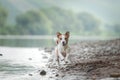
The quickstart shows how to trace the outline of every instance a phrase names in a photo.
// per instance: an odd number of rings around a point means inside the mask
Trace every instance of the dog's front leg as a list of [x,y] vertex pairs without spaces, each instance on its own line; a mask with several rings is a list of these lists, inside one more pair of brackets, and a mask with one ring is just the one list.
[[59,56],[57,50],[55,48],[55,51],[53,53],[54,57],[53,55],[53,61],[52,65],[60,66],[59,65]]
[[64,56],[62,55],[60,51],[58,51],[58,55],[61,61],[65,60],[64,59]]
[[66,54],[65,61],[66,64],[70,63],[70,62],[69,58],[68,60],[69,54]]
[[63,53],[59,52],[59,57],[60,65],[63,66],[66,64],[65,61],[65,57],[61,54]]

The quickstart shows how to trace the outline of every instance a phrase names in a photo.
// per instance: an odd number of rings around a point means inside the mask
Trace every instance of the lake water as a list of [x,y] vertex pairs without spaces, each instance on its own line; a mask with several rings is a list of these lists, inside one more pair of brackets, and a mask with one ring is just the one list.
[[[50,56],[49,54],[44,52],[44,50],[40,50],[37,48],[17,48],[11,47],[13,48],[7,47],[0,47],[0,53],[4,55],[2,56],[0,56],[0,80],[41,80],[42,77],[43,79],[44,80],[49,80],[49,78],[44,77],[44,78],[37,73],[37,71],[43,69],[47,69],[46,66],[46,65],[48,61],[48,59]],[[32,72],[33,76],[29,76],[29,74],[31,74]],[[47,58],[44,58],[45,57]]]
[[[56,45],[54,39],[55,36],[48,36],[50,35],[42,36],[8,36],[10,35],[4,36],[0,35],[0,46],[4,46],[15,47],[48,47],[55,46]],[[83,37],[79,36],[70,36],[69,43],[70,44],[81,41],[82,40],[104,40],[117,38],[119,37],[100,37],[98,36],[94,37],[90,36],[86,37],[82,36]]]
[[[4,46],[15,47],[49,47],[57,45],[56,44],[53,36],[0,36],[0,46]],[[70,44],[75,42],[75,39],[70,39],[69,41],[69,45]]]
[[39,39],[41,40],[37,39],[36,40],[34,39],[0,39],[0,46],[4,46],[17,47],[47,47],[48,46],[49,47],[55,44],[53,41],[54,40],[48,39]]
[[[45,52],[44,52],[43,48],[46,47],[52,47],[56,45],[54,40],[51,38],[42,38],[36,37],[38,38],[34,38],[28,37],[30,38],[23,37],[25,38],[19,37],[21,38],[15,37],[17,38],[12,37],[14,38],[9,37],[9,38],[3,36],[0,40],[0,54],[3,54],[3,56],[0,56],[0,80],[53,80],[48,77],[51,76],[51,72],[49,70],[46,66],[47,62],[48,64],[48,59],[50,56],[50,54],[49,54]],[[40,69],[44,69],[48,71],[47,74],[47,76],[43,77],[39,75],[38,70],[42,70]],[[74,42],[77,40],[71,40],[70,39],[69,44],[75,43]],[[28,75],[30,74],[34,75],[32,76]]]

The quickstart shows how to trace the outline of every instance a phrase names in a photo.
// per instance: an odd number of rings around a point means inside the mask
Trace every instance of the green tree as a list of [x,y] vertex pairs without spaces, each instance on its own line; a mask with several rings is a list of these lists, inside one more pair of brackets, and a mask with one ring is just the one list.
[[51,8],[46,8],[48,9],[44,8],[42,9],[42,13],[43,11],[44,13],[48,18],[50,21],[51,19],[52,25],[53,33],[55,33],[55,31],[63,31],[64,32],[70,30],[68,31],[73,31],[75,28],[75,23],[76,19],[75,15],[72,11],[68,10],[66,10],[56,7],[49,7]]
[[7,19],[8,13],[6,9],[0,6],[0,34],[6,34],[6,31],[8,33],[6,29]]
[[21,31],[20,35],[21,34],[34,34],[32,35],[37,34],[42,34],[40,35],[45,34],[51,33],[52,28],[51,30],[50,26],[51,28],[51,23],[43,13],[44,12],[38,11],[30,11],[26,13],[21,15],[17,16],[16,20],[19,31],[20,29]]
[[8,14],[7,10],[6,10],[2,7],[0,7],[0,25],[1,27],[5,26]]
[[86,35],[92,34],[97,35],[95,34],[99,34],[100,20],[96,18],[96,17],[91,14],[84,12],[83,13],[79,13],[78,16],[78,20],[80,20],[81,24],[82,24],[84,33],[88,34]]

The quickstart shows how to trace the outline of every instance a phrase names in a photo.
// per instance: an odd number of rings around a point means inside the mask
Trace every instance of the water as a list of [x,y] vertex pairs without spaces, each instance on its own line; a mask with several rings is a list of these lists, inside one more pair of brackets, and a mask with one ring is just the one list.
[[49,39],[44,39],[40,40],[36,39],[38,40],[26,39],[0,39],[0,46],[4,46],[17,47],[44,47],[48,46],[49,47],[55,44],[53,40]]
[[[54,37],[56,36],[51,36],[47,35],[43,36],[25,36],[27,35],[23,36],[12,36],[8,35],[4,36],[0,35],[0,46],[4,46],[15,47],[49,47],[57,45],[56,44],[54,40]],[[78,36],[70,36],[69,43],[70,44],[81,41],[82,40],[105,40],[118,38],[120,37],[98,37],[100,36],[96,37],[98,36],[94,37],[90,36],[88,37],[82,36],[84,37]]]
[[[41,69],[46,67],[46,65],[48,61],[48,59],[50,56],[49,54],[44,52],[44,50],[40,50],[37,48],[16,48],[4,47],[0,47],[0,53],[4,55],[2,56],[0,56],[0,80],[38,80],[42,77],[38,74],[36,72]],[[28,75],[31,73],[32,73],[36,73],[36,76],[35,75],[35,74],[34,75],[33,77]],[[45,57],[47,58],[44,58]]]
[[[55,46],[56,45],[54,40],[49,38],[50,39],[34,39],[32,38],[28,39],[22,39],[20,36],[20,39],[16,38],[12,37],[14,38],[7,38],[3,36],[4,37],[0,39],[0,54],[3,54],[3,56],[0,56],[0,80],[50,80],[48,76],[50,76],[48,75],[52,73],[48,73],[49,71],[46,66],[47,62],[48,64],[48,59],[50,56],[47,52],[46,54],[42,48],[47,47]],[[48,71],[47,74],[47,76],[45,77],[40,76],[39,73],[37,73],[38,70],[42,70],[40,69],[44,69]],[[34,75],[32,76],[28,75],[30,74]],[[71,44],[71,41],[70,42]]]

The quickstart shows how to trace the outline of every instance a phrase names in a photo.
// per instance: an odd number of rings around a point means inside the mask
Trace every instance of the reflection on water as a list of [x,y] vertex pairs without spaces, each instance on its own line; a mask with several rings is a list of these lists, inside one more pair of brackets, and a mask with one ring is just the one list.
[[[44,67],[45,67],[45,66],[47,63],[48,59],[50,55],[49,55],[42,50],[40,51],[39,52],[38,48],[14,48],[4,47],[0,47],[0,53],[4,54],[2,55],[4,56],[0,56],[0,80],[27,80],[31,80],[31,77],[28,74],[32,72],[36,71]],[[46,58],[47,59],[43,59],[44,56],[48,57]],[[30,79],[28,78],[30,77]]]
[[[52,39],[39,39],[41,40],[37,39],[0,39],[0,46],[4,46],[17,47],[50,47],[55,45],[55,41]],[[70,44],[75,42],[75,40],[70,40],[70,42],[69,40]]]
[[39,39],[41,40],[35,39],[0,39],[0,46],[5,46],[18,47],[42,47],[49,46],[54,44],[54,41],[50,39]]
[[[11,35],[4,36],[0,35],[0,46],[4,46],[17,47],[50,47],[55,45],[54,37],[52,36],[46,36],[48,35],[44,36],[9,36]],[[118,38],[120,37],[106,37],[92,36],[94,37],[90,36],[87,37],[83,36],[70,36],[69,43],[70,44],[81,41],[82,40],[105,40]]]

